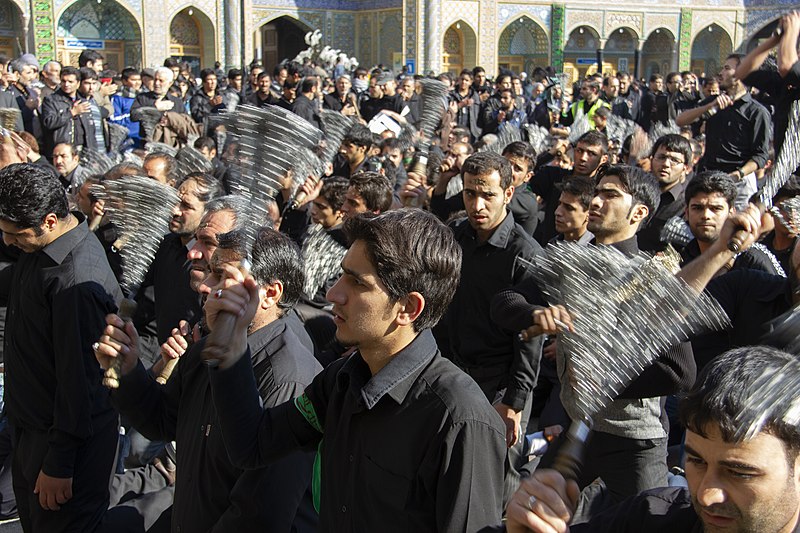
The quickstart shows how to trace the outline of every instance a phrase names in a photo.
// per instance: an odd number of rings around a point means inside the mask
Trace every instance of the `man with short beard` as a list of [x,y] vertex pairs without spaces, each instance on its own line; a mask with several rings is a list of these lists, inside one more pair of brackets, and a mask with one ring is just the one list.
[[[150,347],[141,354],[152,363],[159,358],[159,347],[170,336],[172,329],[184,320],[193,325],[201,317],[201,304],[199,296],[190,286],[190,266],[186,259],[188,252],[191,248],[207,203],[220,195],[223,191],[217,180],[209,175],[201,173],[191,173],[177,186],[180,202],[173,210],[173,215],[169,225],[171,234],[166,235],[159,246],[152,264],[137,294],[139,305],[134,323],[139,331],[144,345]],[[152,291],[152,302],[147,296]],[[150,324],[155,321],[155,332]]]

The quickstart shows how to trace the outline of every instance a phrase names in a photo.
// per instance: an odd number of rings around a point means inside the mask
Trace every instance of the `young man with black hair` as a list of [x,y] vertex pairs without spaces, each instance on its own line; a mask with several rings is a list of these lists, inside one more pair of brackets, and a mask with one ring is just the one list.
[[393,189],[387,178],[377,172],[367,171],[361,171],[350,177],[349,184],[341,209],[344,220],[351,218],[363,213],[379,214],[387,211],[391,208],[393,200]]
[[[694,239],[687,244],[681,252],[682,264],[687,264],[705,252],[718,238],[726,220],[734,211],[733,205],[737,192],[736,184],[729,175],[716,171],[706,171],[696,175],[686,186],[683,200],[685,216]],[[759,270],[772,275],[786,275],[778,261],[767,248],[759,243],[754,243],[751,247],[737,255],[733,260],[718,272],[722,274],[737,269],[746,269]]]
[[580,244],[587,244],[595,237],[588,229],[588,215],[591,202],[594,195],[594,184],[592,178],[582,177],[574,177],[565,180],[556,186],[561,193],[559,197],[558,205],[555,211],[555,229],[558,235],[549,242],[561,241],[576,242]]
[[526,427],[530,409],[531,392],[536,380],[541,344],[531,345],[520,342],[515,332],[510,332],[493,323],[489,316],[489,305],[495,293],[531,278],[521,260],[531,260],[542,249],[516,222],[507,207],[514,194],[512,165],[506,157],[488,151],[474,154],[463,163],[462,172],[464,183],[463,196],[467,217],[451,223],[455,238],[462,250],[461,278],[455,295],[444,320],[436,332],[444,353],[476,381],[486,398],[493,404],[506,426],[506,444],[510,449],[506,467],[504,498],[509,497],[518,479],[518,471],[521,466],[521,433]]
[[56,144],[69,143],[75,146],[91,146],[95,143],[89,103],[78,95],[81,73],[77,68],[67,66],[61,70],[61,86],[59,90],[45,98],[42,104],[42,124],[44,129],[45,149],[45,155],[50,156]]
[[139,148],[141,140],[139,123],[131,120],[130,115],[130,111],[141,86],[141,74],[135,69],[129,67],[122,70],[121,74],[122,80],[122,89],[116,94],[111,97],[111,103],[113,111],[109,119],[110,122],[126,127],[129,131],[128,138],[134,141],[134,146]]
[[302,81],[300,85],[300,93],[292,105],[291,111],[316,127],[321,129],[321,124],[319,114],[320,108],[318,96],[319,84],[319,79],[315,76],[307,76]]
[[[289,454],[269,467],[248,471],[239,468],[231,462],[223,440],[221,419],[228,415],[215,409],[209,384],[209,375],[200,355],[208,339],[198,339],[180,358],[172,376],[165,385],[156,384],[140,362],[135,327],[112,314],[106,317],[108,325],[99,339],[95,357],[106,369],[117,356],[123,361],[121,385],[112,395],[116,406],[143,435],[155,440],[176,440],[180,451],[177,456],[178,468],[172,517],[173,530],[197,531],[206,530],[253,532],[265,529],[280,531],[314,531],[314,517],[308,490],[311,479],[313,455],[305,452]],[[302,293],[303,273],[299,251],[289,237],[261,227],[250,254],[255,305],[242,339],[250,354],[244,361],[251,378],[255,377],[254,395],[269,408],[297,397],[321,368],[287,322],[286,318]],[[244,251],[243,236],[237,232],[222,234],[210,262],[210,273],[205,283],[210,302],[218,300],[231,279],[232,271],[239,272]],[[217,327],[218,312],[206,303],[205,314],[207,327],[212,331]],[[187,350],[187,341],[182,338],[181,348]]]
[[[774,221],[773,225],[774,229],[765,235],[762,241],[765,247],[772,252],[774,256],[778,259],[785,273],[791,272],[790,257],[797,242],[797,236],[794,229],[789,227],[777,217],[773,215],[766,215],[772,217]],[[788,200],[800,195],[800,183],[797,178],[791,177],[778,191],[773,199],[773,205],[781,211],[785,218],[788,214],[782,205],[783,201]]]
[[679,114],[675,122],[680,126],[691,124],[699,120],[705,121],[706,144],[705,152],[698,165],[698,171],[709,170],[718,170],[730,174],[737,182],[740,192],[735,207],[742,208],[756,189],[755,171],[764,168],[769,158],[769,142],[771,122],[769,113],[765,107],[753,99],[747,86],[734,76],[743,56],[731,53],[726,60],[719,73],[721,95],[714,97],[710,97],[700,101],[695,108]]
[[[584,488],[599,476],[604,482],[613,501],[620,501],[628,496],[650,488],[664,486],[667,480],[666,449],[667,435],[662,416],[662,398],[688,388],[694,382],[696,367],[688,342],[671,347],[659,356],[651,367],[595,418],[593,437],[587,448],[579,485]],[[627,166],[614,166],[607,169],[596,185],[589,211],[588,228],[595,236],[593,243],[599,246],[611,246],[626,256],[635,257],[638,253],[636,233],[658,207],[660,192],[658,179],[638,168]],[[544,303],[536,285],[529,282],[497,294],[492,303],[492,316],[495,321],[514,331],[525,329],[539,319],[538,308]],[[565,386],[561,390],[562,404],[572,419],[576,419],[572,389]],[[552,464],[557,447],[551,446],[541,464]],[[552,307],[542,312],[559,315],[559,308]],[[563,370],[564,358],[557,354],[558,369]],[[557,334],[555,329],[546,334]]]
[[499,420],[473,381],[440,355],[429,330],[445,311],[458,283],[460,251],[450,230],[429,213],[414,209],[401,209],[373,217],[356,217],[345,222],[345,231],[352,243],[342,263],[344,274],[329,291],[340,343],[356,347],[356,352],[327,366],[298,399],[265,411],[259,404],[249,363],[245,336],[257,295],[254,280],[232,271],[237,280],[206,306],[238,316],[234,337],[218,366],[209,376],[228,452],[236,464],[251,467],[267,464],[286,452],[299,449],[319,449],[320,491],[316,491],[322,529],[329,531],[477,531],[500,521],[502,463],[504,455],[503,430]]
[[556,235],[554,224],[554,215],[560,192],[555,186],[567,177],[596,177],[598,170],[608,162],[608,138],[603,134],[596,131],[589,131],[578,138],[573,149],[574,165],[572,169],[565,169],[554,166],[543,166],[539,168],[529,182],[529,186],[532,192],[540,198],[544,204],[544,218],[538,226],[535,237],[540,244],[545,244]]
[[222,95],[219,92],[217,88],[218,83],[217,76],[213,69],[208,68],[202,70],[200,74],[200,78],[202,82],[200,89],[191,97],[190,104],[190,108],[192,119],[199,124],[203,124],[205,120],[209,115],[224,112],[225,108]]
[[693,154],[690,142],[682,136],[677,134],[668,134],[656,140],[652,148],[650,158],[651,173],[658,178],[661,195],[658,209],[653,213],[648,222],[641,230],[638,235],[640,249],[650,252],[658,252],[666,249],[667,244],[661,241],[661,231],[667,221],[674,216],[679,216],[683,213],[685,205],[683,195],[686,185],[685,181],[692,168]]
[[103,106],[99,105],[95,98],[96,90],[99,86],[98,75],[94,70],[87,68],[82,68],[80,71],[80,82],[78,88],[78,95],[89,104],[89,122],[91,123],[90,134],[87,138],[90,142],[84,147],[98,150],[104,153],[107,149],[106,132],[107,128],[106,121],[109,115],[109,111]]
[[102,332],[105,314],[115,312],[122,294],[97,239],[89,231],[82,213],[70,213],[64,188],[48,169],[28,164],[16,164],[0,170],[0,226],[5,244],[23,251],[16,263],[0,272],[0,305],[8,305],[5,335],[5,408],[15,433],[15,452],[13,460],[13,481],[22,527],[27,531],[95,531],[109,505],[108,483],[113,470],[118,437],[117,414],[110,404],[108,390],[101,385],[102,371],[92,355],[92,344]]
[[590,125],[593,124],[593,118],[594,114],[598,108],[603,107],[611,108],[610,104],[600,98],[602,82],[601,80],[589,78],[581,83],[580,90],[580,99],[571,104],[561,115],[561,124],[565,126],[570,126],[578,119],[585,116],[589,122]]
[[752,439],[740,440],[735,437],[739,424],[736,416],[749,407],[747,395],[751,384],[762,375],[780,371],[794,356],[766,346],[749,346],[728,351],[706,368],[680,405],[680,418],[687,429],[686,444],[686,476],[688,488],[668,487],[651,490],[627,499],[617,506],[592,518],[589,522],[569,526],[577,495],[577,486],[553,470],[538,471],[524,481],[508,507],[506,529],[509,533],[536,532],[569,532],[578,533],[631,531],[728,531],[774,533],[789,533],[798,529],[800,512],[800,431],[781,417],[788,412],[791,396],[778,396],[773,390],[763,392],[775,396],[774,415],[769,417],[760,431]]
[[340,147],[339,152],[334,159],[333,164],[333,171],[332,175],[348,178],[359,171],[365,160],[367,159],[368,153],[373,144],[373,137],[372,133],[366,126],[360,125],[354,125],[344,138]]
[[271,83],[269,74],[265,72],[261,72],[257,80],[257,90],[250,93],[246,100],[246,103],[258,107],[265,107],[269,105],[275,105],[278,100],[274,95],[271,89]]
[[528,235],[533,236],[538,222],[538,214],[539,208],[537,199],[528,186],[528,183],[532,176],[536,161],[536,152],[529,143],[518,141],[508,145],[503,149],[502,154],[512,164],[512,181],[514,188],[514,194],[509,205],[509,209],[516,223],[522,227]]

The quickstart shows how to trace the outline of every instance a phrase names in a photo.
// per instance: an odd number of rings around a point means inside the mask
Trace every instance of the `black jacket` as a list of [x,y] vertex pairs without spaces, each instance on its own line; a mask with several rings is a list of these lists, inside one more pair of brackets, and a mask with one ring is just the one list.
[[199,90],[190,98],[190,104],[191,116],[195,122],[202,124],[209,115],[224,112],[226,108],[224,101],[217,105],[212,105],[209,96],[201,90]]
[[44,136],[45,142],[45,154],[51,154],[55,145],[62,143],[68,143],[93,149],[97,148],[93,124],[90,113],[86,113],[73,117],[71,111],[74,102],[82,99],[76,93],[76,100],[72,99],[60,89],[51,95],[45,98],[42,104],[42,125],[45,132]]
[[319,116],[319,110],[317,102],[310,99],[303,94],[299,94],[292,105],[291,111],[300,117],[306,120],[317,128],[321,128],[321,124]]

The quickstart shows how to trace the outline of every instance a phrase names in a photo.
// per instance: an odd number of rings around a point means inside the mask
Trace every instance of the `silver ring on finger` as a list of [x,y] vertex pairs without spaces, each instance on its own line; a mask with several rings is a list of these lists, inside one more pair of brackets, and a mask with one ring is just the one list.
[[527,507],[530,511],[534,511],[533,507],[536,502],[537,502],[537,498],[535,496],[531,495],[530,495],[527,502]]
[[95,342],[94,344],[93,342],[92,348],[95,352],[99,350],[100,344],[99,342]]
[[222,297],[222,294],[223,290],[221,289],[219,289],[215,291],[214,296],[218,299]]

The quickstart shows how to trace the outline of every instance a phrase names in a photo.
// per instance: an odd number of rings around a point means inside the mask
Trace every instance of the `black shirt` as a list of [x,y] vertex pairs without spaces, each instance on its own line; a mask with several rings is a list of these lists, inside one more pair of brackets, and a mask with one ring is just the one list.
[[[114,402],[142,434],[153,440],[177,440],[180,451],[172,519],[173,531],[235,533],[270,531],[290,531],[298,506],[310,483],[313,458],[311,454],[298,452],[286,456],[268,467],[253,471],[243,471],[232,464],[225,448],[219,418],[212,399],[207,370],[200,357],[205,340],[201,340],[181,357],[167,385],[157,384],[141,365],[122,379],[120,388],[113,394]],[[279,319],[252,333],[248,338],[252,356],[241,360],[250,376],[257,375],[257,385],[253,387],[254,400],[270,407],[281,404],[299,395],[321,369],[309,350],[301,346],[301,342],[284,319]]]
[[[751,159],[757,163],[759,168],[764,168],[768,159],[771,122],[769,113],[765,107],[754,100],[748,92],[735,101],[733,105],[719,111],[708,119],[705,132],[707,141],[705,152],[698,164],[698,171],[707,170],[718,170],[728,173],[735,171]],[[717,98],[712,96],[701,101],[697,104],[700,108]]]
[[669,190],[661,193],[658,206],[642,228],[637,233],[638,243],[640,249],[651,253],[660,252],[666,249],[667,243],[662,242],[661,237],[661,231],[668,220],[673,217],[682,215],[685,209],[685,202],[684,197],[685,183],[681,184],[677,184]]
[[800,99],[800,61],[796,61],[785,77],[781,77],[777,71],[769,70],[756,70],[750,74],[743,80],[746,85],[754,87],[770,95],[773,99],[775,107],[774,114],[774,144],[776,156],[781,152],[790,114],[791,106],[794,101]]
[[555,228],[555,211],[558,206],[561,192],[557,185],[573,174],[572,170],[562,168],[553,166],[546,166],[540,168],[529,182],[529,187],[532,193],[542,198],[544,205],[544,214],[541,221],[536,228],[535,237],[540,244],[548,242],[557,235]]
[[516,188],[508,207],[513,216],[516,223],[520,225],[529,236],[533,236],[539,221],[538,218],[539,209],[538,202],[535,195],[531,191],[527,183],[523,183],[522,185]]
[[292,105],[291,111],[300,117],[304,119],[316,127],[321,129],[321,124],[319,116],[319,104],[315,97],[313,101],[303,94],[299,94]]
[[109,392],[101,383],[103,373],[93,353],[92,344],[100,337],[105,325],[105,315],[116,311],[121,292],[98,241],[89,230],[81,214],[75,213],[80,223],[37,252],[21,254],[17,262],[0,273],[0,305],[8,305],[4,346],[5,372],[5,403],[9,419],[14,426],[48,433],[49,447],[42,468],[47,475],[64,478],[73,476],[77,448],[92,438],[94,429],[112,423],[116,416],[109,400]]
[[180,236],[171,233],[165,236],[160,244],[151,267],[148,271],[137,295],[137,300],[144,295],[144,290],[148,287],[153,286],[155,303],[154,318],[156,323],[158,345],[164,343],[170,335],[173,328],[176,328],[181,320],[186,320],[192,326],[200,319],[202,311],[200,295],[190,287],[190,263],[187,257],[189,246],[182,244]]
[[[785,276],[785,272],[775,256],[763,245],[755,242],[751,247],[737,255],[730,270],[752,269],[761,271],[771,275],[781,276]],[[696,239],[692,239],[680,252],[681,258],[681,266],[684,266],[701,255],[699,245]]]
[[777,249],[774,243],[775,235],[775,230],[772,230],[763,238],[762,243],[778,260],[785,274],[789,275],[791,271],[790,259],[792,251],[797,241],[797,237],[793,237],[791,245],[783,249]]
[[473,532],[500,522],[506,435],[500,420],[475,383],[440,355],[430,331],[424,330],[373,377],[359,352],[326,366],[298,400],[265,411],[260,408],[253,378],[245,357],[227,371],[210,370],[212,389],[228,451],[234,463],[253,468],[267,463],[294,449],[319,449],[321,464],[321,532],[379,531],[384,532]]
[[509,213],[487,241],[480,243],[475,231],[465,218],[450,225],[463,252],[460,282],[452,302],[448,309],[444,323],[448,331],[449,346],[454,362],[461,367],[471,370],[496,370],[496,375],[507,375],[504,385],[508,388],[502,401],[516,410],[522,410],[528,394],[533,388],[536,371],[533,360],[520,356],[517,331],[511,332],[494,323],[489,316],[490,304],[493,296],[502,290],[518,284],[532,276],[521,259],[530,260],[541,251],[541,247],[517,224]]

